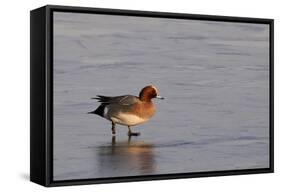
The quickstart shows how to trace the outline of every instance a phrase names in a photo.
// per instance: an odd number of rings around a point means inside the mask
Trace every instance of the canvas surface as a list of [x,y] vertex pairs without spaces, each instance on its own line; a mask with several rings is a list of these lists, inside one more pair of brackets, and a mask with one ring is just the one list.
[[[150,18],[55,12],[54,19],[54,180],[60,180],[159,174],[248,169],[269,168],[269,25],[259,24]],[[98,107],[98,103],[90,99],[98,94],[111,95],[133,94],[138,95],[140,89],[149,84],[154,84],[166,99],[162,101],[154,101],[157,107],[157,114],[147,123],[132,128],[142,133],[139,137],[127,138],[127,127],[117,126],[117,135],[113,139],[111,135],[111,123],[97,116],[86,113]]]

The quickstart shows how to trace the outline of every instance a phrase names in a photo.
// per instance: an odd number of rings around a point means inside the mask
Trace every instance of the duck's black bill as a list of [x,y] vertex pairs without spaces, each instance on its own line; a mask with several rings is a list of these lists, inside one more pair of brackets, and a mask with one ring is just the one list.
[[156,96],[157,99],[159,99],[163,100],[165,98],[161,96]]

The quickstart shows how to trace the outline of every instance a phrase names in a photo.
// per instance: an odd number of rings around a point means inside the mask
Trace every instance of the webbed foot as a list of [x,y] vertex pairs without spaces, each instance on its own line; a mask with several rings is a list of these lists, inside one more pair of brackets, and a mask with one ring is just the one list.
[[130,132],[129,130],[128,135],[129,136],[139,136],[140,134],[140,132]]

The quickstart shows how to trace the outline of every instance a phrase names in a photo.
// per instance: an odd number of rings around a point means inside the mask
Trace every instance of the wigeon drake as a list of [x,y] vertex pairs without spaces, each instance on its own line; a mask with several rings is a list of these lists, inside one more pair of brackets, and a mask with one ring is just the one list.
[[140,92],[139,97],[131,95],[113,96],[107,96],[97,95],[97,97],[91,99],[96,99],[101,103],[99,107],[95,110],[88,113],[98,115],[112,122],[112,134],[116,134],[115,125],[118,124],[123,125],[128,127],[128,136],[137,136],[141,133],[131,131],[131,126],[138,125],[147,121],[154,115],[156,110],[155,106],[152,101],[153,98],[165,99],[159,95],[159,92],[155,86],[150,85],[143,88]]

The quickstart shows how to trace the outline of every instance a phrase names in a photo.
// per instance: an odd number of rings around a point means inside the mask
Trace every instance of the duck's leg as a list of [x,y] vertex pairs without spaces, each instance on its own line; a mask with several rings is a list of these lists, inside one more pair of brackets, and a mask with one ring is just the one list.
[[138,136],[141,134],[138,132],[132,132],[130,126],[128,126],[128,136]]
[[116,142],[116,136],[114,136],[116,135],[112,136],[112,146],[115,146]]
[[115,135],[115,133],[116,135],[115,124],[112,120],[112,134]]

